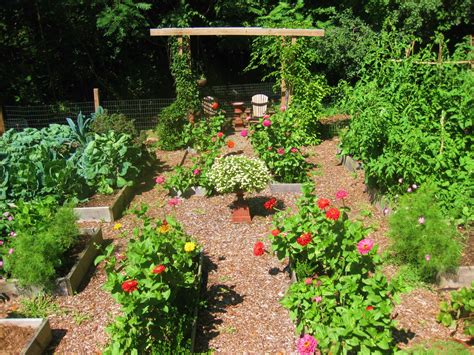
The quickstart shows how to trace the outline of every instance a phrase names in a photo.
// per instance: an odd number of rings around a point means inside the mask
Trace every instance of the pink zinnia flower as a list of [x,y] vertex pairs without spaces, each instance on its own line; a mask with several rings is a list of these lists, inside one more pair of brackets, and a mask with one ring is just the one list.
[[265,114],[263,117],[263,119],[269,119],[270,117],[270,115],[269,114]]
[[174,207],[178,205],[180,201],[179,198],[175,197],[173,198],[168,201],[168,205]]
[[422,216],[421,215],[418,219],[418,223],[420,224],[424,224],[425,222],[425,218]]
[[300,355],[309,355],[314,353],[316,349],[318,343],[314,337],[306,333],[303,337],[298,340],[297,348]]
[[287,107],[285,105],[281,105],[280,107],[280,111],[282,112],[286,111]]
[[306,278],[304,282],[305,282],[306,285],[311,285],[313,281],[313,279],[311,278]]
[[247,137],[248,133],[249,132],[245,129],[241,131],[240,135],[243,137]]
[[283,155],[285,153],[285,149],[283,148],[279,148],[277,151],[278,154]]
[[10,255],[13,254],[14,250],[13,248],[10,248],[8,252]]
[[201,172],[201,170],[199,169],[194,169],[193,171],[193,175],[199,175]]
[[426,256],[425,254],[425,259],[426,261],[430,261],[431,257],[428,253]]
[[269,151],[271,151],[273,148],[271,146],[266,149]]
[[322,297],[321,296],[317,296],[313,298],[313,301],[317,303],[320,303],[322,301]]
[[157,184],[161,184],[165,182],[165,177],[163,176],[160,176],[156,177],[155,181]]
[[371,251],[374,246],[375,242],[371,239],[365,238],[366,239],[361,240],[357,245],[358,252],[362,255],[366,255],[367,254]]
[[218,138],[222,138],[224,134],[222,133],[224,132],[218,132],[217,135]]
[[336,199],[339,200],[346,198],[348,195],[347,191],[343,190],[338,190],[340,191],[337,191],[336,195]]
[[0,246],[4,244],[4,243],[1,239],[0,242]]
[[289,150],[293,153],[297,153],[298,151],[298,149],[294,147]]
[[0,267],[3,267],[3,261],[0,261]]
[[264,127],[267,127],[271,126],[271,121],[269,119],[265,119],[262,124],[263,124]]

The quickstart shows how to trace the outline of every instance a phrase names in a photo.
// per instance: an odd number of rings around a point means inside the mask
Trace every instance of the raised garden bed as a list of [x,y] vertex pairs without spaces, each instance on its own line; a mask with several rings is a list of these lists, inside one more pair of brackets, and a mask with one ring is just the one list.
[[183,192],[178,190],[172,189],[169,192],[170,195],[174,197],[175,196],[179,197],[188,198],[194,195],[196,196],[203,197],[207,195],[207,189],[203,187],[199,186],[194,186],[187,189]]
[[38,355],[44,353],[52,339],[52,334],[48,319],[36,318],[21,318],[17,319],[0,319],[0,335],[1,353],[10,354],[33,355]]
[[[78,289],[98,253],[103,242],[102,233],[101,228],[84,228],[79,230],[84,244],[81,251],[70,256],[76,260],[65,276],[60,277],[56,279],[54,293],[60,295],[74,295]],[[4,293],[8,295],[26,295],[30,296],[40,293],[41,289],[37,287],[22,287],[17,280],[13,279],[8,280],[0,280],[0,293]]]
[[106,206],[84,207],[80,207],[74,208],[74,213],[78,216],[79,222],[95,221],[99,221],[112,222],[121,217],[122,213],[126,209],[133,198],[135,190],[133,186],[125,186],[118,192],[113,200]]
[[191,354],[194,353],[195,347],[195,343],[197,330],[198,316],[199,312],[200,294],[201,289],[203,286],[202,267],[203,269],[203,250],[199,255],[199,261],[197,275],[198,282],[197,289],[196,301],[194,310],[193,317],[191,332],[191,346],[190,350]]
[[270,188],[272,193],[301,193],[302,191],[302,185],[304,184],[298,183],[280,183],[274,182],[270,184]]

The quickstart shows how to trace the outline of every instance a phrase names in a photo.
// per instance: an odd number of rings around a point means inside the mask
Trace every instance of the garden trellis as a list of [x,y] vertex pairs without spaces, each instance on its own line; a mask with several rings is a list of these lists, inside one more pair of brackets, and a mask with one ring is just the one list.
[[[164,28],[150,29],[150,36],[179,36],[178,39],[180,46],[183,42],[183,37],[192,36],[273,36],[290,37],[292,38],[291,42],[292,44],[296,43],[297,37],[323,37],[325,33],[323,29],[307,29],[273,28],[251,27],[191,27],[187,28]],[[287,105],[288,98],[285,81],[282,79],[281,86],[281,105]],[[182,54],[182,48],[180,48],[180,54]]]

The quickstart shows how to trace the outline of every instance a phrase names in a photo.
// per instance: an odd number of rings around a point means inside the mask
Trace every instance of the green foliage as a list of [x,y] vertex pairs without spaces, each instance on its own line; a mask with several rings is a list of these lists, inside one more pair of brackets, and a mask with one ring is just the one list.
[[243,155],[230,155],[216,159],[207,176],[210,182],[214,187],[217,192],[221,193],[244,192],[257,192],[266,188],[270,178],[270,174],[263,161],[255,158],[250,158]]
[[[154,221],[145,215],[146,207],[134,212],[144,225],[134,229],[132,238],[124,255],[114,254],[114,246],[110,244],[104,256],[97,257],[96,263],[106,259],[105,267],[107,274],[107,281],[104,287],[121,306],[122,315],[116,317],[113,323],[108,326],[107,330],[111,337],[111,343],[104,353],[181,353],[189,350],[190,335],[193,313],[199,291],[198,264],[200,248],[175,220],[169,217],[162,221],[158,220]],[[124,283],[133,280],[137,282],[137,290],[127,290]],[[159,273],[153,272],[158,265],[162,265],[166,268]]]
[[[472,131],[474,118],[474,75],[462,65],[423,65],[421,61],[436,61],[429,49],[423,50],[405,59],[394,61],[405,48],[392,36],[382,32],[377,48],[367,54],[367,61],[362,77],[353,90],[349,90],[345,104],[346,111],[352,116],[350,128],[342,139],[342,154],[350,154],[363,161],[366,178],[369,184],[378,186],[383,192],[392,195],[404,193],[413,184],[420,185],[431,180],[440,188],[439,195],[443,211],[453,217],[460,216],[464,207],[472,208],[472,196],[474,189],[472,174],[474,162],[471,146],[473,141]],[[455,60],[464,56],[465,47],[459,47],[454,56],[443,58],[447,60]],[[397,183],[400,178],[405,182],[402,184]]]
[[392,334],[395,325],[391,317],[393,306],[395,289],[393,283],[389,283],[381,271],[381,261],[376,252],[376,247],[371,247],[363,253],[359,249],[358,244],[369,240],[364,238],[368,231],[358,222],[352,222],[347,217],[346,208],[340,208],[341,214],[336,218],[329,218],[332,207],[314,195],[314,186],[307,184],[304,188],[303,195],[297,202],[298,212],[292,215],[288,212],[281,212],[275,216],[275,225],[279,232],[271,235],[272,250],[276,252],[279,259],[289,257],[292,266],[296,268],[298,281],[290,287],[282,303],[290,312],[291,318],[297,322],[297,332],[314,335],[318,342],[318,346],[323,353],[343,353],[347,352],[378,353],[393,351],[395,346]]
[[389,234],[393,240],[391,248],[394,260],[400,263],[409,265],[417,274],[421,281],[434,282],[439,272],[451,271],[459,265],[461,251],[460,236],[454,226],[445,219],[435,198],[437,191],[433,185],[425,184],[415,192],[405,195],[400,198],[397,210],[391,215],[389,221],[390,229]]
[[14,222],[12,228],[17,236],[9,238],[0,248],[0,252],[4,262],[3,274],[17,279],[23,285],[31,285],[44,288],[51,288],[59,267],[65,262],[64,257],[66,251],[73,246],[78,234],[78,229],[75,223],[76,219],[72,209],[68,207],[59,207],[53,198],[46,198],[29,202],[18,201],[16,209],[9,211],[14,218]]
[[263,126],[263,122],[266,118],[256,125],[251,136],[251,142],[254,149],[272,172],[276,181],[291,183],[308,181],[308,172],[311,164],[307,162],[305,157],[300,148],[308,139],[306,133],[299,124],[301,123],[295,117],[296,110],[289,109],[289,111],[281,112],[274,115],[268,118],[272,124],[268,127]]
[[77,175],[76,166],[77,156],[76,154],[79,150],[79,144],[73,132],[68,126],[60,125],[51,125],[40,130],[28,128],[20,132],[10,130],[0,137],[0,199],[11,201],[22,199],[28,200],[38,196],[52,195],[63,200],[75,196],[76,192],[81,190],[81,178]]
[[185,145],[193,148],[200,152],[210,150],[215,150],[223,145],[223,140],[217,138],[217,133],[222,131],[227,122],[227,120],[224,115],[220,114],[212,117],[200,119],[187,124],[184,128],[183,139]]
[[160,140],[158,142],[161,149],[172,150],[182,147],[184,143],[183,138],[184,133],[183,131],[187,121],[188,114],[196,112],[200,106],[199,97],[199,93],[197,87],[196,78],[192,71],[190,51],[185,40],[182,47],[183,54],[179,54],[180,49],[179,44],[175,38],[169,40],[171,55],[171,60],[170,67],[172,75],[175,81],[176,97],[176,101],[169,106],[163,109],[160,115],[156,130]]
[[87,118],[80,112],[77,117],[77,119],[76,123],[70,118],[66,118],[68,124],[75,136],[78,141],[79,142],[83,145],[87,144],[88,140],[89,140],[88,137],[89,127],[91,123],[93,118],[91,117]]
[[451,292],[451,299],[449,302],[445,301],[441,302],[440,307],[440,312],[437,317],[437,321],[443,324],[444,326],[449,327],[456,323],[456,328],[458,327],[457,323],[462,322],[464,333],[470,336],[474,336],[474,281],[470,287],[465,287],[457,291]]
[[398,355],[462,355],[470,355],[471,351],[464,345],[456,341],[446,340],[448,341],[436,340],[430,340],[424,342],[420,344],[416,344],[408,348],[403,350],[396,353]]
[[132,139],[128,134],[116,134],[113,130],[104,135],[95,134],[93,139],[84,149],[78,162],[78,174],[83,177],[88,185],[96,189],[98,192],[107,194],[112,193],[114,188],[120,188],[127,185],[131,185],[138,176],[140,172],[138,165],[143,155],[141,150],[133,144]]
[[141,143],[144,139],[139,139],[140,134],[136,128],[133,120],[129,119],[126,115],[119,113],[108,114],[107,110],[103,110],[103,112],[96,114],[94,119],[90,127],[92,132],[102,135],[104,135],[109,132],[113,131],[118,134],[126,134],[132,137],[137,143]]
[[44,293],[41,293],[31,298],[25,297],[20,298],[20,302],[19,309],[15,313],[23,318],[45,318],[52,315],[56,315],[61,314],[64,312],[55,302],[52,296]]

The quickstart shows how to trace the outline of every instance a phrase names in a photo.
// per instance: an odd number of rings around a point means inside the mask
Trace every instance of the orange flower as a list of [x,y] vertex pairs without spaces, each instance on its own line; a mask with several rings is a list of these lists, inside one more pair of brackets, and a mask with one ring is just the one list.
[[227,142],[227,147],[230,148],[234,148],[235,146],[235,142],[234,142],[230,140],[228,141]]

